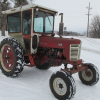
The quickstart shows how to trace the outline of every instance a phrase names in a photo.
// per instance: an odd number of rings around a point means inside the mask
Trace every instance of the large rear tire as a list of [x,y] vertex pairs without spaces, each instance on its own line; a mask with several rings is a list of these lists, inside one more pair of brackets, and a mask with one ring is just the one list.
[[79,73],[79,77],[83,84],[93,86],[91,85],[95,85],[99,80],[99,71],[96,66],[90,63],[87,64],[88,66],[87,72],[86,70],[84,70],[80,72]]
[[0,47],[1,55],[1,69],[3,74],[10,77],[16,77],[17,76],[22,72],[24,63],[23,53],[23,49],[20,45],[18,41],[12,38],[6,38],[2,40],[1,43]]
[[57,99],[62,100],[74,98],[72,97],[75,95],[76,91],[76,87],[75,82],[73,78],[70,74],[66,72],[66,73],[63,71],[58,71],[58,72],[52,75],[49,81],[49,83],[51,91]]

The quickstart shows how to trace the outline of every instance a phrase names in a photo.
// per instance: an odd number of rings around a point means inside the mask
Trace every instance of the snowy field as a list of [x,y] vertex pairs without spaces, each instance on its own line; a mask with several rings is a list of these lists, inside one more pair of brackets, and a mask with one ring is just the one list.
[[[53,68],[53,67],[48,70],[41,70],[34,68],[36,67],[29,68],[25,66],[23,72],[18,77],[14,78],[11,78],[4,76],[0,70],[0,100],[57,100],[53,95],[50,90],[49,85],[49,79],[53,72],[57,71],[58,70],[64,66],[62,65],[63,66]],[[100,72],[100,39],[95,39],[83,37],[70,37],[73,38],[77,38],[82,40],[82,44],[81,59],[82,59],[86,62],[88,62],[92,63],[98,67],[98,68]],[[74,80],[75,78],[76,86],[76,93],[73,99],[70,100],[100,100],[100,80],[96,85],[92,86],[87,86],[81,83],[81,81],[80,81],[77,73],[75,74],[73,74]],[[0,40],[1,40],[5,37],[0,36]],[[65,36],[64,38],[66,38]],[[67,38],[69,38],[68,36]]]

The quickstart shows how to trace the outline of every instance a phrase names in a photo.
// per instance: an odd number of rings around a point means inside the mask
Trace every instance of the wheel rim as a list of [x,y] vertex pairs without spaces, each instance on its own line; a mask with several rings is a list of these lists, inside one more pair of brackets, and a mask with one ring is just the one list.
[[14,54],[12,48],[7,44],[5,44],[1,49],[1,63],[4,70],[8,72],[12,70],[14,65]]
[[56,78],[53,82],[53,87],[56,93],[61,96],[65,95],[67,91],[67,87],[66,84],[63,79],[60,78]]
[[85,81],[91,81],[93,78],[93,72],[89,69],[88,68],[86,73],[86,70],[82,71],[82,76]]

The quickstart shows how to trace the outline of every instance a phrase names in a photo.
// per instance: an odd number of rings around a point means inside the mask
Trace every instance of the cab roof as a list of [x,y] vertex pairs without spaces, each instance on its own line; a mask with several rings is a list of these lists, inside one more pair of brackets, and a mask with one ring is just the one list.
[[22,11],[34,8],[41,8],[49,10],[55,13],[56,13],[58,12],[54,10],[46,7],[35,4],[32,4],[28,5],[22,6],[8,10],[4,11],[1,12],[4,14],[9,14]]

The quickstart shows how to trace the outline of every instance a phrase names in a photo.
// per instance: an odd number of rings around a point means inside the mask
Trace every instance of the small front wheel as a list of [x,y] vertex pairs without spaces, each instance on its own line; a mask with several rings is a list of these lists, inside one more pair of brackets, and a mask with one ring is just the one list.
[[66,72],[66,73],[63,71],[58,71],[57,73],[52,75],[49,81],[49,83],[51,91],[57,99],[62,100],[69,99],[73,98],[73,97],[76,92],[76,87],[75,82],[73,78],[70,74]]
[[89,86],[94,85],[99,81],[99,71],[96,66],[90,63],[86,64],[88,65],[88,68],[87,69],[80,72],[79,73],[79,77],[83,84],[87,85],[91,85]]

